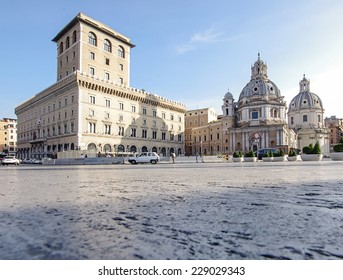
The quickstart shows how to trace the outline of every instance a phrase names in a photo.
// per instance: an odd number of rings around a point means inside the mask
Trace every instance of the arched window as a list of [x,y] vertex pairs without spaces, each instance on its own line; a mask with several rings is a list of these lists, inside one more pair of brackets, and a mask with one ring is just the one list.
[[88,33],[89,44],[96,46],[97,46],[97,39],[95,34],[91,32]]
[[119,46],[118,49],[118,56],[121,58],[125,58],[125,51],[123,47],[121,46]]
[[148,152],[148,150],[146,146],[143,146],[141,150],[143,152]]
[[103,151],[106,153],[111,152],[111,146],[109,144],[105,144],[103,148]]
[[72,42],[73,44],[76,43],[77,39],[77,35],[76,30],[73,32]]
[[119,145],[118,148],[118,152],[120,153],[121,152],[125,152],[125,147],[123,145]]
[[89,145],[88,143],[87,150],[90,151],[96,151],[97,149],[95,144],[94,143],[90,143]]
[[130,152],[132,153],[136,153],[137,151],[137,150],[136,146],[132,145],[130,148]]
[[70,40],[69,35],[66,39],[66,48],[67,50],[70,46]]
[[109,40],[105,39],[104,44],[104,50],[108,52],[112,52],[112,48],[111,43]]
[[62,54],[63,53],[63,49],[64,47],[63,42],[61,42],[59,48],[59,53]]

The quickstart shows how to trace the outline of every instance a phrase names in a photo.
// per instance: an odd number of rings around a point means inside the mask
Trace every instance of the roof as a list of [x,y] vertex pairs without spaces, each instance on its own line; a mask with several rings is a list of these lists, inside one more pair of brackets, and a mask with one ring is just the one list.
[[131,43],[130,39],[124,35],[114,30],[98,21],[95,20],[82,13],[80,13],[75,17],[51,40],[54,42],[58,42],[58,40],[66,34],[70,29],[74,27],[76,23],[81,22],[90,26],[100,31],[105,33],[111,37],[112,37],[128,45],[132,48],[136,46],[135,45]]

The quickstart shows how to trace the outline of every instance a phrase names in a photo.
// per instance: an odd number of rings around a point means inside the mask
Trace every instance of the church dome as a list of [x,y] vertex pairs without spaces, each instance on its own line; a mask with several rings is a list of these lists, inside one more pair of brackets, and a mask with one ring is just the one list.
[[289,112],[295,110],[314,108],[317,109],[323,109],[323,105],[321,100],[319,96],[314,93],[310,92],[310,81],[306,79],[305,74],[303,78],[300,82],[300,90],[299,94],[294,97],[290,103],[289,110]]
[[278,87],[273,82],[268,79],[267,70],[267,66],[260,58],[260,54],[258,54],[258,60],[254,64],[251,69],[251,79],[249,83],[244,87],[239,97],[239,102],[244,98],[248,98],[256,96],[270,96],[281,97],[280,91]]
[[232,93],[231,93],[228,91],[224,96],[224,100],[228,99],[233,100],[234,99]]

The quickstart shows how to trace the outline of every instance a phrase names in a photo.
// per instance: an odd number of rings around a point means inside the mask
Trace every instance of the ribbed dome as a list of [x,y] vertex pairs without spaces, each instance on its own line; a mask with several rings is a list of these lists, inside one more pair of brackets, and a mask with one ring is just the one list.
[[228,99],[233,100],[234,99],[232,93],[230,93],[229,91],[225,94],[224,99]]
[[309,109],[307,108],[318,108],[323,109],[323,105],[321,100],[318,95],[315,94],[310,92],[302,92],[300,93],[292,99],[292,100],[289,107],[289,111],[290,111],[303,108]]
[[252,79],[243,89],[240,95],[239,100],[240,100],[245,97],[257,96],[266,95],[273,95],[277,97],[281,97],[280,91],[278,87],[271,81],[270,80]]
[[323,105],[321,100],[319,96],[314,93],[310,92],[310,81],[306,79],[304,74],[303,78],[300,82],[300,93],[294,97],[290,103],[289,110],[289,111],[303,109],[315,108],[318,109],[323,109]]
[[260,58],[260,54],[258,54],[258,59],[251,68],[251,79],[249,83],[244,87],[239,98],[239,102],[243,98],[248,98],[254,96],[264,96],[268,95],[277,97],[281,97],[280,91],[278,87],[274,83],[268,79],[267,70],[267,66]]

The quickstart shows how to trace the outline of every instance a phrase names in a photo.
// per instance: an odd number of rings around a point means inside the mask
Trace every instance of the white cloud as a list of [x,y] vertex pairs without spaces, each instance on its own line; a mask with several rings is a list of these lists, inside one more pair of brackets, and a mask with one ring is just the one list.
[[209,29],[193,34],[186,44],[176,45],[175,50],[178,55],[180,55],[190,51],[194,50],[201,45],[205,44],[209,44],[223,41],[222,34],[223,36],[224,32],[218,32],[213,29],[214,28],[209,28]]

